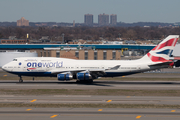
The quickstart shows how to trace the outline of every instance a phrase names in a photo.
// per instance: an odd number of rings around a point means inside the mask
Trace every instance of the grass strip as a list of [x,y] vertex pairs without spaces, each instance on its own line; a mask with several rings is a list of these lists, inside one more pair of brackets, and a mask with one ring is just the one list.
[[165,109],[163,108],[179,109],[180,107],[180,105],[166,105],[162,104],[164,105],[152,104],[80,104],[82,103],[76,104],[30,104],[26,103],[28,104],[20,103],[0,103],[0,107],[2,108],[3,107],[27,107],[44,108],[66,108],[64,107],[69,108],[161,108]]
[[180,90],[137,90],[119,89],[23,89],[25,90],[17,89],[0,89],[0,95],[105,95],[122,96],[179,96],[180,94]]

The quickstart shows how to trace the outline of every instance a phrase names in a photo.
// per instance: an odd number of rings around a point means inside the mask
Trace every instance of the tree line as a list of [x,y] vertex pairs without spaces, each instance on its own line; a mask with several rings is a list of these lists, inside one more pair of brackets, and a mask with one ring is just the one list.
[[29,39],[36,40],[40,39],[43,36],[49,36],[49,38],[53,41],[61,41],[62,39],[62,34],[64,34],[65,40],[73,40],[77,39],[92,40],[96,41],[101,39],[114,40],[119,37],[126,40],[157,40],[162,39],[167,36],[170,35],[180,35],[180,28],[178,27],[173,27],[175,28],[169,27],[165,27],[161,28],[157,27],[137,27],[139,26],[133,27],[88,27],[84,26],[82,27],[0,27],[0,39],[7,38],[10,36],[16,36],[16,38],[21,39],[26,39],[26,35],[28,32],[29,36]]

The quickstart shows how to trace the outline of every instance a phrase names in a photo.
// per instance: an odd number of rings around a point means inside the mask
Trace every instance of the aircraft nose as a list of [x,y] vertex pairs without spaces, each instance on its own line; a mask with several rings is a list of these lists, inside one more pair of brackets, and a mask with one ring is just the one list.
[[5,67],[6,66],[2,66],[3,71]]
[[2,67],[2,70],[6,71],[6,66],[4,64]]

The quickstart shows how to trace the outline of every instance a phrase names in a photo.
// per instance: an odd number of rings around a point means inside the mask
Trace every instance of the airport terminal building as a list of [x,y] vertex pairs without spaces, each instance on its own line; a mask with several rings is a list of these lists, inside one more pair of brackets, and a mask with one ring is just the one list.
[[88,60],[118,60],[126,58],[133,59],[141,57],[144,55],[156,45],[128,45],[108,44],[84,44],[80,45],[76,44],[20,44],[3,44],[5,45],[0,44],[0,49],[1,51],[6,50],[17,50],[22,52],[26,50],[28,50],[31,52],[37,52],[38,56],[41,57],[58,57],[75,59]]

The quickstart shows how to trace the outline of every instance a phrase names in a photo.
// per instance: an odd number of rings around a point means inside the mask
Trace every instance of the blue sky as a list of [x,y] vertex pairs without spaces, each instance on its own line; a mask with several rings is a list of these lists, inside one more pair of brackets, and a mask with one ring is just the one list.
[[131,23],[136,22],[165,22],[169,23],[180,22],[180,10],[179,6],[180,4],[180,0],[0,0],[0,22],[8,21],[9,22],[16,21],[22,17],[24,17],[31,22],[67,22],[72,23],[74,19],[76,23],[84,23],[84,15],[89,13],[94,15],[94,22],[98,22],[98,14],[104,14],[102,13],[111,14],[117,14],[118,20],[116,21],[121,22]]

